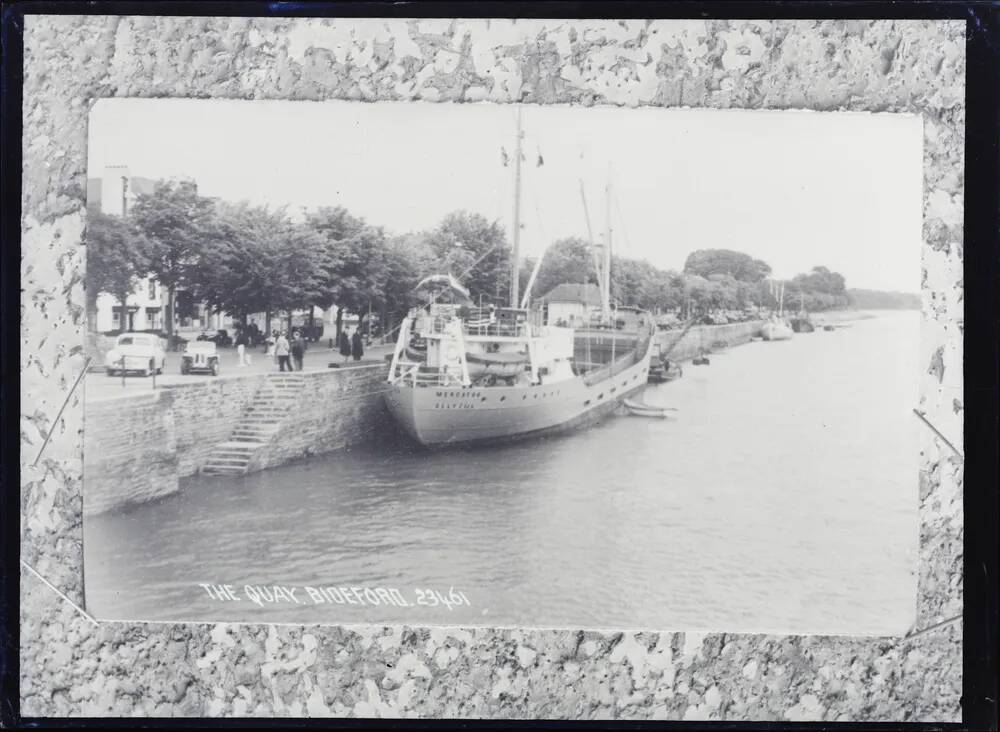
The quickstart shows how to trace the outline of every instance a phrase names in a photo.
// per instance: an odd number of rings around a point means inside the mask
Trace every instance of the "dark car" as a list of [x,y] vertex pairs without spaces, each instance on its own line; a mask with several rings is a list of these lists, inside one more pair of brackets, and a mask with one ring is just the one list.
[[316,321],[311,326],[307,324],[293,327],[295,330],[299,330],[305,340],[312,342],[317,342],[322,338],[324,331],[324,325],[322,321]]
[[233,341],[226,329],[220,329],[214,333],[204,332],[197,337],[197,341],[210,341],[221,347],[227,347],[232,346]]

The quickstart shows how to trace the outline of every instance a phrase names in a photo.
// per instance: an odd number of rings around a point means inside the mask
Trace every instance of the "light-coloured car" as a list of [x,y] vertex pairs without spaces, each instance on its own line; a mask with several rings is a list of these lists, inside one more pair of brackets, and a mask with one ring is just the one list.
[[216,343],[209,341],[191,341],[186,344],[185,350],[181,358],[181,375],[199,371],[219,375],[220,366]]
[[105,367],[109,377],[124,372],[136,372],[146,376],[156,373],[161,374],[165,366],[165,353],[160,339],[156,335],[145,333],[123,333],[118,336],[114,347],[105,356]]

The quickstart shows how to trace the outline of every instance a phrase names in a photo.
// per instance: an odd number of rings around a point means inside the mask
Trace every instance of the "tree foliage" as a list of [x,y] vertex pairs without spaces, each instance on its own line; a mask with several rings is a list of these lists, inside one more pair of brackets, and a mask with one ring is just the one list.
[[597,282],[593,259],[589,246],[583,239],[572,237],[555,241],[546,249],[532,291],[533,297],[540,297],[559,285],[565,283],[584,284]]
[[772,269],[766,263],[745,253],[726,249],[705,249],[692,252],[685,261],[684,270],[686,274],[696,275],[707,278],[713,275],[728,275],[737,280],[748,282],[758,282],[770,275]]
[[[336,306],[339,313],[351,312],[363,317],[370,309],[380,314],[387,329],[421,299],[413,289],[427,274],[451,272],[469,289],[473,299],[506,304],[510,294],[511,250],[503,225],[467,210],[449,213],[434,230],[392,236],[342,207],[324,207],[307,213],[301,222],[293,221],[284,209],[222,202],[200,196],[193,181],[160,182],[149,195],[140,195],[126,220],[90,211],[88,227],[88,298],[107,291],[123,302],[140,278],[153,274],[168,291],[175,311],[184,303],[202,303],[240,319],[256,313],[291,316],[291,312]],[[611,296],[615,302],[657,311],[680,310],[689,313],[778,306],[768,264],[748,254],[724,249],[704,249],[690,253],[682,272],[661,269],[644,260],[616,257],[612,260]],[[592,252],[584,238],[570,237],[553,242],[546,251],[531,293],[536,299],[561,283],[597,283]],[[786,282],[786,310],[804,304],[809,311],[845,306],[849,301],[843,276],[821,265]],[[527,285],[535,261],[526,258],[519,266],[522,291]]]
[[[196,273],[206,248],[215,237],[214,202],[198,194],[197,185],[192,181],[158,181],[152,193],[139,195],[129,214],[130,221],[142,238],[142,243],[149,270],[169,292],[168,311],[172,312],[173,294],[180,288],[185,287]],[[173,317],[169,314],[166,320],[168,334],[173,332]]]
[[504,229],[497,221],[490,222],[481,214],[457,211],[447,215],[439,226],[427,236],[427,240],[442,272],[450,273],[459,278],[468,289],[473,300],[494,301],[502,304],[509,299],[511,272],[511,252]]
[[124,305],[141,278],[145,277],[148,271],[148,262],[145,250],[139,238],[123,219],[105,214],[95,209],[88,209],[86,241],[87,245],[86,285],[88,312],[95,313],[97,296],[101,293],[110,294]]

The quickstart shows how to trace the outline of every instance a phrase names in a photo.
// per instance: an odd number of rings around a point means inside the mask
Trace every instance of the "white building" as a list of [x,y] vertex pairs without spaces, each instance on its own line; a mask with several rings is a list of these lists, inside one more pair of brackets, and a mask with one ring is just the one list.
[[601,305],[601,295],[598,286],[592,283],[584,284],[563,283],[555,287],[539,299],[545,310],[545,322],[552,324],[562,324],[573,327],[585,326],[590,322],[591,316],[595,311],[599,312]]
[[[139,281],[133,292],[127,299],[124,307],[115,297],[107,293],[100,293],[97,298],[96,322],[90,324],[91,329],[100,332],[123,329],[132,330],[158,330],[164,327],[164,310],[166,303],[166,292],[152,276]],[[127,166],[108,166],[104,169],[102,177],[88,180],[88,206],[98,208],[107,215],[123,217],[138,195],[152,192],[155,183],[149,179],[132,176]]]

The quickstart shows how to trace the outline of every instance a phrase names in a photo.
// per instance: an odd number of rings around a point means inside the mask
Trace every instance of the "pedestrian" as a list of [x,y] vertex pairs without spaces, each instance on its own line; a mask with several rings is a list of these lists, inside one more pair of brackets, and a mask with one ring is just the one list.
[[275,353],[277,358],[280,371],[293,371],[290,361],[290,347],[289,342],[283,332],[279,332],[275,344]]
[[300,331],[294,331],[291,346],[291,352],[294,370],[299,371],[303,370],[304,353],[306,349],[306,343]]
[[359,361],[362,357],[364,353],[363,343],[359,328],[356,328],[352,337],[351,346],[351,352],[355,361]]
[[351,341],[345,329],[340,334],[338,338],[339,343],[338,344],[339,350],[345,363],[352,354],[352,346]]
[[235,341],[238,358],[238,367],[243,367],[247,366],[245,353],[247,344],[247,338],[246,329],[240,329],[237,334],[236,341]]

